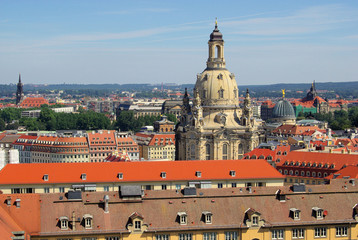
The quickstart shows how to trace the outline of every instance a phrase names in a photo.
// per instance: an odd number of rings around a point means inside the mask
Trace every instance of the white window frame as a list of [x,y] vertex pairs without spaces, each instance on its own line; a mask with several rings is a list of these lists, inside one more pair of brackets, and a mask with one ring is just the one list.
[[278,229],[276,230],[272,230],[272,238],[273,240],[278,239],[284,239],[284,230],[282,229]]

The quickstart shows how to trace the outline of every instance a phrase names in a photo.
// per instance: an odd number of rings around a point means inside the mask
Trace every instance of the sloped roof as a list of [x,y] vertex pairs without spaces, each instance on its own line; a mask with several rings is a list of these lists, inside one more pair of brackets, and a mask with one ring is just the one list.
[[347,167],[342,169],[331,175],[326,178],[330,179],[334,179],[338,178],[339,179],[347,177],[355,179],[358,178],[358,166],[347,166]]
[[[281,202],[276,199],[275,192],[279,189],[275,187],[253,187],[250,194],[247,190],[231,189],[200,189],[196,195],[189,198],[170,190],[162,191],[145,191],[142,201],[135,203],[127,203],[119,198],[117,192],[99,193],[101,192],[82,193],[83,201],[76,202],[57,199],[64,194],[41,194],[41,233],[73,234],[84,230],[83,226],[77,225],[75,230],[62,231],[57,225],[59,216],[71,217],[73,210],[76,217],[82,218],[85,214],[92,214],[94,226],[90,233],[121,232],[129,232],[126,228],[128,221],[131,217],[141,215],[144,223],[148,225],[147,232],[162,231],[167,230],[176,231],[224,229],[231,229],[246,228],[245,221],[245,210],[250,209],[255,209],[265,221],[265,227],[280,226],[299,226],[321,224],[350,223],[357,223],[353,217],[353,208],[357,202],[358,196],[358,190],[357,186],[341,184],[336,186],[310,186],[311,192],[306,191],[301,193],[292,193],[288,187],[281,187],[286,194],[287,202]],[[317,220],[312,213],[313,207],[319,207],[328,213],[323,219]],[[180,225],[176,220],[179,212],[186,212],[188,225]],[[105,213],[100,203],[106,193],[109,197],[109,213]],[[202,220],[203,212],[210,212],[212,216],[212,224],[206,224]],[[300,210],[300,220],[295,220],[291,218],[289,213],[292,208]],[[342,187],[347,185],[347,189]]]
[[[338,154],[334,153],[314,152],[297,151],[293,151],[288,153],[288,155],[279,163],[277,163],[277,167],[284,166],[286,161],[289,162],[300,163],[311,163],[311,164],[315,163],[317,164],[322,163],[323,167],[325,164],[334,165],[334,168],[328,168],[334,170],[339,170],[343,168],[343,166],[358,165],[358,155],[354,154]],[[320,168],[314,167],[316,169],[325,169],[324,167]],[[299,167],[302,168],[301,164]]]
[[[257,179],[284,178],[280,173],[264,160],[219,160],[199,161],[170,161],[136,162],[113,162],[90,163],[55,163],[7,164],[0,172],[0,184],[38,184],[71,183],[120,182],[162,181],[161,172],[166,172],[166,181],[177,180],[204,180],[227,179]],[[123,180],[119,180],[117,176],[119,172],[123,173]],[[43,174],[48,174],[49,180],[44,182],[43,178]],[[82,172],[87,174],[86,180],[81,179]],[[230,176],[230,170],[236,171],[236,176]],[[201,178],[196,177],[196,171],[201,171]]]
[[[0,194],[0,233],[1,239],[5,239],[5,237],[9,235],[12,231],[24,231],[29,234],[34,233],[38,233],[40,230],[40,196],[37,194],[13,194],[9,195],[5,194]],[[20,199],[20,208],[16,207],[14,203],[16,199]],[[9,207],[6,203],[6,198],[11,198],[11,204]],[[11,238],[6,238],[7,239]]]

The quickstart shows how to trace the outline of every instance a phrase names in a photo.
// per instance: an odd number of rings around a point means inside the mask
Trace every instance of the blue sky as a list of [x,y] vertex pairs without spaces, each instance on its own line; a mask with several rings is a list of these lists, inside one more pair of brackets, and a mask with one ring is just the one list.
[[303,1],[284,0],[280,1],[200,1],[83,1],[11,1],[0,0],[0,83],[15,83],[20,72],[24,83],[46,83],[50,84],[73,83],[195,83],[196,75],[205,69],[207,57],[207,44],[216,16],[225,41],[225,55],[227,68],[236,75],[238,84],[307,83],[314,81],[321,82],[358,81],[358,1]]

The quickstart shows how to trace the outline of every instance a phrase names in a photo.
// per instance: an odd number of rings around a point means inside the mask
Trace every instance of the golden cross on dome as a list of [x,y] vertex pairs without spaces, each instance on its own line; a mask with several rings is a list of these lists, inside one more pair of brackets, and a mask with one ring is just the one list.
[[217,22],[218,24],[217,20],[217,16],[215,22],[215,27],[217,27]]
[[285,95],[285,89],[281,89],[282,93],[282,96],[284,99]]

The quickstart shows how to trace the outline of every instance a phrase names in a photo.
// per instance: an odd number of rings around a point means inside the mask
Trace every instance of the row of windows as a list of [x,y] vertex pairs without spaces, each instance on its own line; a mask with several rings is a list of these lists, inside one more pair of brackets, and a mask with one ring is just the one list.
[[[287,174],[292,175],[301,176],[305,177],[304,176],[308,177],[312,176],[313,177],[322,177],[322,173],[320,172],[317,173],[315,172],[308,171],[304,172],[306,171],[302,171],[296,170],[295,172],[292,170],[289,171],[285,169],[283,172],[284,175],[289,175]],[[323,177],[327,177],[329,174],[326,172],[324,172],[323,175]],[[279,172],[282,173],[282,169],[279,169]]]
[[[327,228],[325,227],[318,227],[314,228],[314,234],[315,238],[323,238],[327,237]],[[301,239],[305,238],[305,229],[301,228],[294,228],[296,229],[292,229],[292,238],[295,239]],[[336,237],[347,236],[348,234],[348,227],[344,226],[340,227],[336,227],[335,235]],[[271,239],[275,240],[276,239],[284,239],[284,231],[283,229],[279,229],[277,230],[273,230],[271,233]]]
[[335,165],[333,164],[330,165],[326,163],[326,164],[323,165],[322,163],[313,163],[307,162],[309,163],[302,162],[302,163],[297,161],[297,162],[290,161],[292,162],[286,161],[283,165],[289,166],[293,166],[310,167],[327,168],[331,168],[331,169],[335,168]]

